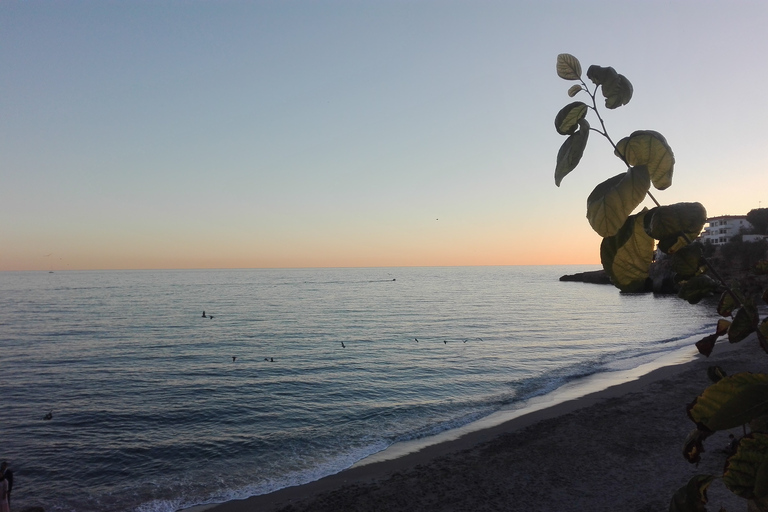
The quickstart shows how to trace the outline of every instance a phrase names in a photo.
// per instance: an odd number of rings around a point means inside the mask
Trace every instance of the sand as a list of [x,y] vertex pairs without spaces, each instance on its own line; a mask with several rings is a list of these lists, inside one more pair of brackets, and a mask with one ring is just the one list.
[[[709,383],[706,367],[719,364],[729,375],[741,371],[768,372],[768,358],[753,337],[737,345],[719,343],[709,359],[699,356],[692,362],[663,367],[634,380],[518,417],[495,427],[473,432],[398,458],[352,468],[311,483],[209,508],[209,512],[325,512],[358,511],[405,512],[434,511],[446,512],[471,511],[667,511],[672,494],[697,473],[722,474],[728,432],[720,432],[707,439],[701,464],[697,467],[682,459],[682,448],[686,435],[695,427],[685,414],[685,408]],[[709,488],[710,511],[726,507],[730,512],[746,510],[746,502],[730,494],[718,480]]]

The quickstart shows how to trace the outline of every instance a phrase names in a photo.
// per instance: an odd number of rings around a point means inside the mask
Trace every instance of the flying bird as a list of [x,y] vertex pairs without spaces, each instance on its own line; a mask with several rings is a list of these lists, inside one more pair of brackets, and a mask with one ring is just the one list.
[[236,358],[236,356],[232,356],[232,362],[235,362]]
[[342,348],[345,348],[345,345],[343,341],[341,343]]
[[416,338],[414,338],[417,343],[418,343],[419,340]]

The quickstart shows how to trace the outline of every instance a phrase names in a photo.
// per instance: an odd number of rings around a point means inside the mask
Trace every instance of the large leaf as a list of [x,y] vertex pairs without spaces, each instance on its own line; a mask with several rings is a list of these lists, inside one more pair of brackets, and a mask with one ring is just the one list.
[[667,189],[671,185],[675,160],[673,153],[664,136],[657,132],[649,130],[634,131],[630,136],[622,139],[617,143],[615,154],[624,159],[628,166],[647,165],[653,185],[660,190]]
[[623,226],[614,236],[604,238],[600,247],[601,261],[604,269],[614,285],[624,292],[641,292],[646,290],[650,264],[653,257],[653,239],[646,234],[643,228],[643,220],[646,210],[628,218]]
[[745,304],[737,311],[732,323],[728,330],[728,338],[730,343],[738,343],[757,330],[759,318],[758,312],[755,306],[751,304]]
[[557,115],[555,121],[556,130],[562,135],[569,135],[575,133],[575,132],[579,126],[578,121],[586,116],[588,109],[587,105],[579,100],[564,107]]
[[702,274],[694,277],[683,283],[678,292],[678,297],[688,301],[691,304],[696,304],[704,298],[716,292],[719,288],[719,283],[705,274]]
[[618,74],[615,80],[608,83],[603,84],[602,89],[603,95],[605,98],[605,106],[609,109],[614,109],[627,104],[631,100],[633,93],[633,87],[629,80],[625,76]]
[[652,209],[646,219],[647,234],[658,240],[666,238],[679,236],[685,233],[692,240],[697,238],[707,220],[707,214],[703,204],[696,202],[691,203],[678,203],[666,206],[662,206]]
[[672,270],[679,276],[684,279],[688,279],[696,275],[701,272],[702,265],[702,249],[700,245],[696,244],[686,246],[675,252],[672,258]]
[[743,372],[731,376],[727,376],[716,383],[711,385],[688,406],[688,415],[697,425],[699,429],[706,431],[717,431],[735,428],[747,423],[751,420],[768,413],[768,374],[755,374],[747,372]]
[[607,83],[609,84],[617,80],[618,74],[613,67],[603,67],[596,65],[591,65],[587,71],[587,77],[596,85],[603,85]]
[[707,494],[707,489],[715,478],[713,475],[696,475],[689,480],[688,484],[682,487],[676,492],[671,501],[669,509],[670,512],[706,512]]
[[558,153],[555,174],[555,184],[559,187],[563,178],[573,170],[577,166],[581,159],[588,140],[590,126],[586,119],[581,119],[578,121],[580,129],[568,137],[561,147]]
[[646,219],[645,228],[649,235],[659,240],[658,249],[667,254],[674,254],[697,238],[706,220],[706,211],[700,203],[678,203],[672,205],[659,207],[652,209]]
[[557,64],[556,66],[558,77],[568,80],[580,80],[582,69],[579,61],[575,56],[565,53],[557,55]]
[[724,317],[727,317],[732,315],[733,310],[737,308],[739,304],[737,303],[735,298],[731,292],[727,290],[722,294],[718,304],[717,310],[720,315]]
[[768,496],[768,434],[762,433],[753,433],[740,440],[735,454],[728,459],[723,477],[723,483],[735,494],[748,499],[762,499]]
[[618,73],[611,67],[604,67],[593,65],[588,68],[587,75],[594,84],[602,86],[602,92],[605,99],[605,106],[609,109],[614,109],[626,104],[631,100],[633,92],[633,87],[626,77]]
[[592,227],[599,235],[605,237],[614,236],[624,224],[631,213],[643,200],[650,187],[649,175],[645,166],[631,168],[626,172],[613,177],[598,185],[589,196],[587,202],[587,217]]

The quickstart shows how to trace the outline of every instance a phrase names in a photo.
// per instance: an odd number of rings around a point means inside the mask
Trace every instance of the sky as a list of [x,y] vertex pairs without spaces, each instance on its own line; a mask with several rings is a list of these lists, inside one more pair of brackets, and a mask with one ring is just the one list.
[[597,184],[625,170],[605,139],[593,132],[580,165],[556,188],[554,174],[557,151],[565,139],[554,130],[555,114],[573,100],[554,69],[558,53],[571,53],[587,66],[612,66],[635,86],[629,105],[602,113],[611,136],[616,141],[638,129],[663,133],[677,157],[672,187],[654,194],[662,204],[701,201],[709,215],[742,214],[768,204],[768,67],[766,63],[768,3],[763,0],[573,1],[396,0],[280,1],[74,1],[0,1],[0,270],[39,270],[599,264],[599,239],[585,219],[587,196]]

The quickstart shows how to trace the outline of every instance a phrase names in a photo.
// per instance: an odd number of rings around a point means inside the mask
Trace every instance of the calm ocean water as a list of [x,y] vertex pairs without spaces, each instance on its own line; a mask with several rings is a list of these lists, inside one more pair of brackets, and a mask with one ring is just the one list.
[[691,306],[676,298],[619,294],[613,287],[559,282],[560,276],[592,267],[527,267],[398,268],[184,271],[0,272],[0,455],[15,469],[14,510],[39,504],[47,511],[166,511],[260,494],[334,473],[399,441],[417,439],[461,426],[587,375],[630,368],[681,347],[711,330],[712,308]]

